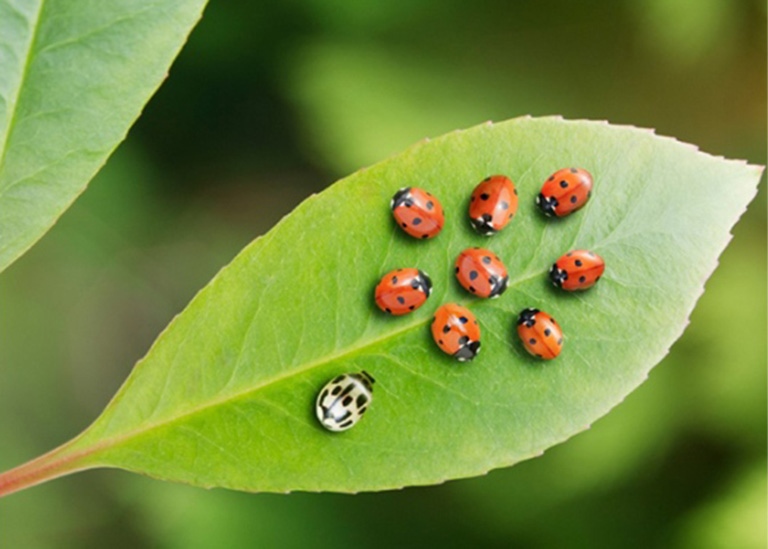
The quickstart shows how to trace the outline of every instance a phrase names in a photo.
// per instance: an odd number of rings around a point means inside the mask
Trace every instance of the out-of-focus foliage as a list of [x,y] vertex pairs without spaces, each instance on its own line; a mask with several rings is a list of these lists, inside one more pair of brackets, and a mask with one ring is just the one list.
[[[350,170],[386,156],[419,139],[482,121],[526,114],[557,114],[649,126],[699,145],[707,151],[765,164],[766,104],[765,5],[757,0],[709,2],[702,9],[726,10],[722,20],[733,30],[716,34],[690,22],[713,17],[695,13],[700,2],[681,2],[688,14],[658,23],[659,13],[636,1],[458,2],[295,2],[212,3],[164,85],[122,148],[58,226],[0,279],[0,469],[11,467],[73,436],[97,415],[160,330],[233,255],[310,193]],[[390,493],[359,495],[254,495],[193,489],[106,470],[72,476],[0,501],[0,546],[29,548],[96,547],[332,546],[339,543],[465,546],[564,547],[698,547],[765,547],[766,349],[766,199],[762,192],[740,223],[682,339],[644,385],[591,430],[529,462],[476,479]],[[703,35],[691,53],[665,36]]]

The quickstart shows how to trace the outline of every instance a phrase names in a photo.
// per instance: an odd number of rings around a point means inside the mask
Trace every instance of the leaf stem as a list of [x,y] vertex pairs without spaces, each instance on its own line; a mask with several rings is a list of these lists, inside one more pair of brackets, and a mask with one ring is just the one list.
[[96,463],[88,462],[87,458],[93,455],[93,448],[78,451],[72,449],[72,440],[63,445],[35,459],[0,474],[0,498],[58,477],[94,467]]

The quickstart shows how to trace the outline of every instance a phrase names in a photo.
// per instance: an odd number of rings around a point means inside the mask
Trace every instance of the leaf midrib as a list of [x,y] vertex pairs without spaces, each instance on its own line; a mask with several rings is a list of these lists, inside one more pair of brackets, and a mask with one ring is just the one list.
[[[126,441],[137,437],[159,428],[164,427],[210,409],[246,398],[257,392],[291,377],[299,375],[316,368],[366,349],[413,330],[424,326],[430,321],[431,317],[410,324],[376,339],[368,340],[363,344],[351,346],[337,352],[309,362],[303,366],[286,372],[267,380],[263,383],[218,399],[213,399],[197,407],[192,408],[182,413],[148,425],[130,432],[110,438],[93,444],[91,452],[82,452],[83,458],[101,450],[108,450]],[[527,273],[509,284],[508,289],[513,288],[541,275],[541,270]],[[473,301],[455,300],[464,306],[471,309],[478,306],[483,306],[489,300]],[[90,428],[77,438],[87,437]]]
[[[10,136],[14,129],[16,124],[19,100],[27,80],[31,63],[34,56],[33,53],[37,40],[41,17],[46,0],[40,0],[38,10],[34,17],[32,24],[32,28],[20,80],[15,95],[10,103],[11,108],[6,127],[2,137],[2,142],[0,145],[0,181],[2,181],[2,174],[5,168],[5,161],[10,140]],[[0,184],[0,195],[4,190]]]

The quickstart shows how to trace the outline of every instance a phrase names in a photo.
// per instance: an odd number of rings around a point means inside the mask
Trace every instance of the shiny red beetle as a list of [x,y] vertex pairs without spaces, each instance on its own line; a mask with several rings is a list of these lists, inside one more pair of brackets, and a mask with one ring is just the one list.
[[492,235],[501,230],[511,221],[517,211],[518,205],[518,194],[514,184],[509,178],[503,175],[494,175],[487,178],[477,185],[470,198],[469,215],[472,225],[478,233],[485,235]]
[[530,354],[540,359],[549,360],[556,358],[561,352],[563,344],[563,335],[558,323],[547,313],[531,307],[520,312],[517,322],[517,331],[524,347]]
[[455,262],[455,275],[460,284],[469,292],[482,298],[495,298],[500,296],[507,288],[509,280],[507,269],[498,257],[492,251],[478,247],[463,250]]
[[467,309],[459,305],[450,303],[440,306],[435,313],[431,326],[432,337],[441,350],[462,362],[472,360],[480,351],[480,327],[474,315]]
[[550,216],[563,217],[577,210],[585,205],[591,195],[593,180],[589,172],[580,168],[564,168],[551,175],[543,185],[540,193],[536,199],[536,203],[545,215]]
[[422,271],[415,268],[405,268],[391,271],[383,276],[374,291],[375,301],[378,307],[383,311],[396,316],[407,314],[423,305],[431,293],[432,285],[430,277]]
[[401,229],[414,238],[428,239],[437,236],[443,228],[444,222],[443,210],[440,201],[430,193],[417,187],[408,187],[400,189],[393,197],[390,204],[394,218]]
[[568,291],[586,290],[594,285],[604,273],[605,264],[602,258],[593,252],[586,250],[574,250],[563,255],[551,266],[549,273],[549,278],[554,285]]

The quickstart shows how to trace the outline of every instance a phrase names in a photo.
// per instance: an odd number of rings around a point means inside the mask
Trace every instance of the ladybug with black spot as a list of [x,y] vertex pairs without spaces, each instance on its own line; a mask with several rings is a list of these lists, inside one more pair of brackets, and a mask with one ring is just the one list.
[[470,198],[469,215],[472,225],[478,233],[489,236],[501,231],[512,219],[517,212],[518,204],[518,194],[514,184],[509,178],[503,175],[494,175],[486,178],[476,186]]
[[438,199],[430,193],[417,187],[406,187],[399,190],[393,197],[390,204],[394,219],[402,230],[414,238],[425,239],[433,238],[439,234],[444,225],[444,215],[442,206]]
[[500,259],[492,252],[486,249],[476,247],[462,251],[455,263],[455,275],[461,286],[474,295],[484,298],[497,298],[507,290],[509,279],[507,269]]
[[604,272],[605,268],[604,260],[598,255],[588,250],[574,250],[563,255],[550,267],[549,277],[554,286],[567,291],[577,291],[589,289],[600,279]]
[[555,359],[560,353],[563,345],[563,334],[557,322],[547,313],[534,308],[526,308],[519,314],[517,322],[517,333],[526,351],[535,357],[545,360]]
[[432,284],[430,277],[423,271],[415,268],[404,268],[391,271],[383,276],[374,291],[375,302],[382,311],[397,316],[409,313],[422,306],[431,294]]
[[587,170],[580,168],[564,168],[551,175],[543,185],[540,193],[536,198],[536,203],[543,213],[548,216],[564,217],[579,209],[585,205],[590,197],[593,185],[592,175]]
[[480,349],[480,328],[476,318],[468,309],[459,305],[448,303],[438,308],[432,321],[431,328],[433,339],[441,350],[461,362],[472,360],[476,357]]
[[317,396],[315,407],[316,415],[322,426],[331,431],[344,431],[354,426],[362,417],[372,400],[373,385],[376,381],[367,372],[363,371],[359,373],[339,375],[326,384]]

